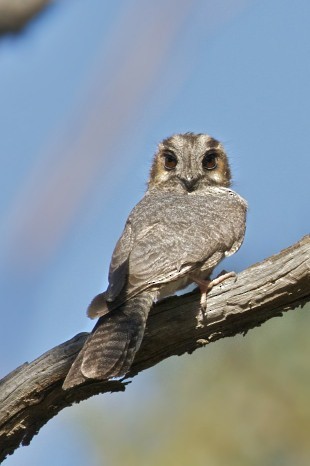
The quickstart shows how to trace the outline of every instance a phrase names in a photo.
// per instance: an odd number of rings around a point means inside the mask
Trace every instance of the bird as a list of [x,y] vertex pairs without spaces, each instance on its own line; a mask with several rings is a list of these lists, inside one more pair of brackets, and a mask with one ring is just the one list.
[[201,291],[201,301],[197,316],[198,326],[203,325],[207,304],[206,296],[211,288],[235,274],[228,272],[213,280],[209,279],[213,270],[221,260],[237,251],[243,242],[246,225],[247,202],[231,188],[231,171],[227,155],[222,144],[216,139],[206,134],[189,132],[173,135],[160,142],[152,162],[147,189],[142,199],[132,210],[113,252],[109,270],[107,291],[97,295],[90,304],[87,311],[89,317],[99,319],[72,365],[63,384],[65,390],[92,380],[102,380],[117,379],[127,374],[143,339],[148,315],[153,303],[193,283],[197,283]]

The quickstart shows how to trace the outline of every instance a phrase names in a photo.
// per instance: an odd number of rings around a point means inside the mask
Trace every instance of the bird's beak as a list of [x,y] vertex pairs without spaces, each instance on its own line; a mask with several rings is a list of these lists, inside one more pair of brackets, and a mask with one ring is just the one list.
[[198,178],[196,178],[188,176],[189,177],[180,178],[180,181],[181,183],[189,193],[195,190],[197,186],[198,180]]

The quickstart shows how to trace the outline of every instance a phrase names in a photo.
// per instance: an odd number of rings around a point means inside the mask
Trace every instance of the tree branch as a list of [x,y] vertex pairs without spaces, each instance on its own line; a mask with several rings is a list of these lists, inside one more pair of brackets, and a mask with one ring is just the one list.
[[49,4],[51,0],[0,0],[0,34],[11,32],[18,32],[35,16],[44,8]]
[[222,338],[246,332],[275,316],[281,316],[283,312],[304,304],[310,300],[309,272],[310,236],[306,236],[296,244],[240,273],[236,282],[230,280],[214,288],[208,298],[208,312],[204,327],[196,329],[196,317],[199,306],[199,293],[195,291],[179,297],[168,298],[154,305],[149,317],[145,335],[130,372],[123,381],[98,382],[94,381],[67,391],[62,390],[62,383],[73,361],[89,334],[80,333],[70,340],[52,349],[31,363],[25,363],[0,381],[0,461],[10,454],[20,445],[28,445],[33,437],[45,423],[65,407],[100,393],[125,390],[127,379],[173,355],[180,355],[186,352],[191,353],[197,348]]

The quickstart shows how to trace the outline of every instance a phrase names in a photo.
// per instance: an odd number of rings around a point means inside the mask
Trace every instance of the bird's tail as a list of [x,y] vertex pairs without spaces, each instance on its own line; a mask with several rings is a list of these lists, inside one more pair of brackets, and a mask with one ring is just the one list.
[[89,379],[105,380],[110,378],[123,376],[127,373],[133,361],[135,355],[140,346],[144,334],[147,317],[153,302],[153,295],[148,292],[143,292],[129,300],[118,308],[105,315],[100,318],[71,367],[63,384],[63,388],[67,389],[85,382]]

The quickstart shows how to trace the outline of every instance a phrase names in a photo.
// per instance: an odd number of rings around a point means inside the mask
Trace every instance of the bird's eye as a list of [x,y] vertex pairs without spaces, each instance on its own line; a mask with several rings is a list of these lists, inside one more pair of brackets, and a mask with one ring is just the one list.
[[166,169],[167,170],[172,170],[176,167],[178,162],[176,157],[172,151],[168,151],[164,153],[164,166]]
[[202,165],[204,169],[208,170],[212,170],[216,168],[217,166],[217,156],[216,152],[207,152],[204,156],[202,161]]

